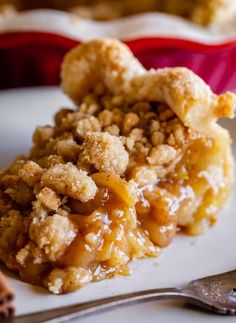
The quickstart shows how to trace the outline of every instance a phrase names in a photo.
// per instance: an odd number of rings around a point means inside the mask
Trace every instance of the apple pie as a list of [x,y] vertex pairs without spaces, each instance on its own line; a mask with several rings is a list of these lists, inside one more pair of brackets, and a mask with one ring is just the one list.
[[223,207],[231,191],[233,178],[233,162],[231,150],[231,140],[228,131],[217,123],[218,119],[224,117],[232,118],[235,96],[230,92],[217,96],[210,89],[197,75],[185,68],[168,68],[147,71],[124,44],[114,39],[103,39],[89,42],[73,49],[65,56],[61,73],[63,90],[75,103],[75,108],[64,107],[55,115],[54,124],[37,127],[33,135],[33,145],[27,156],[20,156],[7,168],[0,172],[0,260],[9,268],[17,272],[24,281],[45,287],[55,294],[71,292],[92,281],[97,281],[116,276],[129,274],[128,263],[133,259],[158,256],[161,249],[171,243],[178,231],[193,235],[200,235],[216,222],[217,211]]
[[111,20],[126,16],[148,12],[160,11],[181,16],[199,24],[207,26],[212,25],[221,25],[236,16],[236,0],[197,0],[193,1],[185,0],[141,0],[137,1],[129,0],[69,0],[65,1],[61,0],[54,1],[50,0],[30,0],[0,0],[0,13],[2,5],[2,10],[6,13],[15,8],[19,10],[25,10],[39,8],[51,8],[69,11],[83,17],[98,20]]
[[69,8],[69,10],[82,16],[93,19],[104,20],[118,18],[124,16],[146,12],[158,11],[181,16],[201,25],[207,26],[216,25],[221,25],[236,16],[236,2],[233,0],[197,0],[193,1],[185,0],[143,0],[139,1],[127,0],[122,0],[118,1],[114,0],[95,0],[87,4],[82,4]]

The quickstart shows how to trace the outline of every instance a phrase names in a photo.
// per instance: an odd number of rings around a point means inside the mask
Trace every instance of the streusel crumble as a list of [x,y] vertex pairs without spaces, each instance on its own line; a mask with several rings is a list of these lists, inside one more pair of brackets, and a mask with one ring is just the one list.
[[160,248],[169,245],[179,229],[193,235],[203,234],[207,228],[216,222],[216,213],[224,204],[231,190],[233,166],[229,133],[215,122],[219,117],[232,117],[235,98],[230,92],[217,97],[201,79],[185,68],[174,68],[146,71],[132,55],[126,46],[115,40],[104,39],[90,42],[72,50],[65,58],[62,68],[62,84],[64,91],[76,102],[76,109],[63,108],[55,116],[54,125],[37,127],[33,136],[33,145],[28,156],[21,156],[0,174],[0,259],[9,268],[17,272],[24,281],[43,286],[56,294],[71,292],[92,281],[96,281],[115,276],[129,274],[128,263],[131,259],[158,256]]

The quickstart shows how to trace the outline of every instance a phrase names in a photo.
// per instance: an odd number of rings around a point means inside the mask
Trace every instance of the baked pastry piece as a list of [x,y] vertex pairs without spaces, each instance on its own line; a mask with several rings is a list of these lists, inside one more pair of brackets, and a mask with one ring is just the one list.
[[63,108],[56,114],[54,125],[38,127],[33,134],[33,145],[28,156],[21,156],[0,174],[0,259],[9,268],[16,271],[24,281],[44,286],[54,293],[66,293],[77,289],[87,283],[118,275],[127,275],[129,271],[127,264],[131,259],[158,256],[160,248],[170,244],[178,230],[195,235],[201,234],[216,221],[216,213],[223,206],[231,191],[233,175],[233,163],[230,145],[231,141],[228,131],[217,124],[217,119],[224,117],[233,118],[234,95],[228,92],[219,96],[213,94],[208,86],[197,76],[186,68],[168,68],[147,71],[134,57],[128,48],[117,40],[105,39],[86,43],[67,53],[62,66],[62,88],[76,104],[76,109]]

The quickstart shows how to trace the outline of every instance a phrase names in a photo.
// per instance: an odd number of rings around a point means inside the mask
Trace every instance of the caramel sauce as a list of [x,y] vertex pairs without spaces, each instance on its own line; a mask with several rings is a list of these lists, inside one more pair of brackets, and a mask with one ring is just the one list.
[[[94,199],[86,203],[70,199],[69,204],[71,210],[70,219],[77,225],[78,233],[75,239],[67,249],[66,252],[60,261],[60,266],[71,266],[88,268],[94,271],[97,280],[102,279],[97,276],[106,274],[110,277],[112,270],[106,262],[111,256],[114,249],[119,247],[120,241],[120,231],[126,231],[129,227],[129,220],[125,213],[127,212],[125,204],[120,200],[118,196],[104,187],[100,187]],[[100,270],[97,269],[100,263]],[[116,272],[114,268],[112,272]]]
[[139,251],[139,247],[151,256],[157,255],[157,250],[152,244],[143,229],[137,221],[135,207],[134,205],[127,206],[118,196],[105,187],[100,187],[94,199],[86,203],[74,200],[69,200],[69,205],[71,209],[70,219],[77,225],[78,233],[75,239],[67,249],[64,255],[59,262],[60,266],[70,266],[81,267],[89,269],[93,272],[93,280],[99,280],[116,275],[125,275],[130,272],[126,265],[129,260],[137,254],[137,257],[142,255]]

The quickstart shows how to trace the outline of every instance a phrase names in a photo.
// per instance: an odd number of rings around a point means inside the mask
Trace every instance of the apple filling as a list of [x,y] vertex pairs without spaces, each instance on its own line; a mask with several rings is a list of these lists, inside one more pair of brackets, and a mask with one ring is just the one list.
[[[188,71],[177,71],[162,79],[157,75],[158,80],[147,92],[150,97],[142,100],[124,93],[130,87],[125,83],[124,89],[118,93],[113,93],[106,82],[95,81],[90,90],[86,84],[87,79],[93,82],[98,79],[92,67],[92,76],[85,72],[85,78],[78,88],[84,92],[75,109],[62,108],[55,116],[54,126],[37,127],[33,135],[33,145],[28,155],[18,157],[14,163],[0,173],[0,260],[9,268],[17,272],[24,281],[45,287],[55,294],[71,292],[92,281],[97,281],[119,275],[129,275],[128,263],[133,259],[158,256],[161,248],[170,244],[179,230],[194,235],[203,234],[216,220],[217,211],[223,206],[231,191],[233,166],[228,133],[218,125],[209,123],[203,126],[210,116],[204,117],[202,123],[198,121],[196,127],[190,126],[198,118],[194,113],[188,114],[184,123],[183,110],[178,114],[177,105],[183,106],[177,96],[182,90],[174,92],[175,100],[170,100],[171,94],[166,84],[166,79],[171,84],[185,86],[185,80],[181,73],[187,73],[186,89],[192,82],[203,86],[202,81],[193,82],[194,76]],[[219,106],[211,113],[215,113],[214,118],[222,116],[232,116],[233,96],[229,93],[219,98]],[[116,77],[116,69],[123,72],[125,68],[116,67],[114,56],[111,62],[107,58],[101,68],[107,63],[114,73],[109,73]],[[115,49],[122,53],[120,61],[129,54],[128,50],[115,42]],[[81,55],[88,52],[94,46],[93,42],[81,46]],[[154,91],[161,97],[158,89],[162,89],[168,100],[154,99]],[[110,41],[102,41],[94,47],[107,46],[110,53]],[[147,84],[138,76],[140,94]],[[122,83],[119,77],[109,83],[115,86]],[[135,82],[131,80],[130,90],[135,88]],[[76,101],[75,95],[73,91],[69,94]],[[202,115],[207,108],[199,110]],[[155,74],[151,73],[148,77],[154,78]],[[190,104],[197,99],[189,99]],[[185,113],[189,112],[185,103]],[[217,100],[212,96],[214,104]],[[221,135],[216,136],[217,130]],[[176,81],[173,75],[177,75]]]

